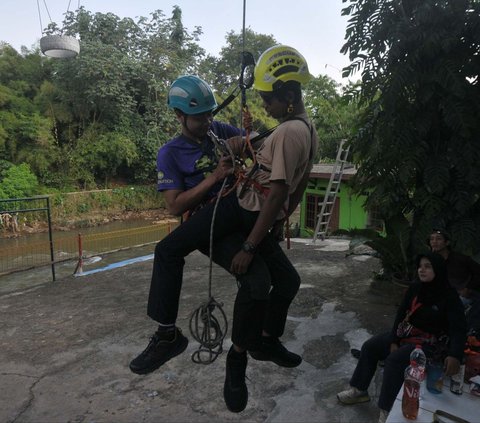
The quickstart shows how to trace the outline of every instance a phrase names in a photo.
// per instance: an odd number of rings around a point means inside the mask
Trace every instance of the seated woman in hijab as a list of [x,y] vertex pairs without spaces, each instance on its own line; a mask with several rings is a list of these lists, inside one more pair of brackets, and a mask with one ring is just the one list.
[[462,359],[466,338],[466,323],[462,304],[456,291],[448,282],[445,261],[441,256],[435,253],[427,253],[417,257],[417,281],[410,286],[398,310],[394,324],[390,332],[374,336],[363,344],[359,360],[350,382],[350,388],[336,395],[341,404],[355,404],[370,400],[367,390],[376,370],[379,361],[385,360],[383,381],[378,403],[380,410],[380,422],[385,421],[404,380],[404,372],[410,361],[410,354],[416,345],[421,345],[427,357],[431,356],[434,350],[438,350],[443,340],[449,339],[445,345],[444,364],[444,372],[446,376],[457,374]]

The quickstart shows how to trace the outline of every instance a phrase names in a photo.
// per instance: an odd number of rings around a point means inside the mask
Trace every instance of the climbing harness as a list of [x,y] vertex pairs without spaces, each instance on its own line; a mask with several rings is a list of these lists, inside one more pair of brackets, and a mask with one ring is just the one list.
[[[244,194],[245,190],[251,187],[266,197],[270,190],[258,183],[254,178],[256,172],[261,169],[271,172],[256,161],[256,155],[251,143],[257,141],[269,135],[276,129],[278,125],[259,135],[250,139],[252,128],[250,123],[245,129],[245,141],[243,155],[236,156],[227,142],[219,137],[212,131],[207,132],[219,154],[230,157],[234,168],[235,181],[232,186],[225,190],[228,178],[224,179],[222,186],[217,195],[211,221],[209,255],[210,259],[209,268],[208,300],[196,309],[190,316],[190,331],[193,337],[200,345],[197,351],[192,354],[192,360],[199,364],[211,364],[223,351],[223,342],[228,329],[228,322],[221,303],[217,302],[212,296],[213,236],[214,223],[218,204],[221,199],[237,188],[239,184],[243,183],[239,198]],[[241,93],[241,121],[243,126],[244,117],[248,117],[248,122],[252,122],[246,99],[246,90],[254,84],[253,72],[249,73],[251,67],[256,65],[253,56],[245,51],[245,28],[246,0],[244,0],[243,9],[243,42],[242,67],[237,86],[227,98],[211,113],[215,115],[234,100],[237,95]],[[297,79],[303,80],[310,76],[303,57],[303,61],[297,58],[296,62],[299,66]],[[251,170],[246,174],[245,152],[249,153],[253,162]],[[288,217],[286,212],[287,248],[290,248],[290,239]],[[313,128],[303,119],[295,116],[294,120],[302,120],[309,128],[312,134]],[[299,53],[295,50],[290,49],[289,54]],[[313,152],[313,141],[312,143],[310,157]]]

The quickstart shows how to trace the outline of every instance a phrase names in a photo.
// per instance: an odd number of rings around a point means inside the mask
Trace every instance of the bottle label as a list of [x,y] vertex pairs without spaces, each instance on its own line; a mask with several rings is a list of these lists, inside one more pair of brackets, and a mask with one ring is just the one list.
[[404,390],[405,390],[408,397],[411,398],[419,398],[420,391],[418,383],[405,383],[404,386]]
[[411,377],[418,380],[418,381],[422,381],[425,377],[425,373],[424,368],[415,366],[412,366],[411,371]]

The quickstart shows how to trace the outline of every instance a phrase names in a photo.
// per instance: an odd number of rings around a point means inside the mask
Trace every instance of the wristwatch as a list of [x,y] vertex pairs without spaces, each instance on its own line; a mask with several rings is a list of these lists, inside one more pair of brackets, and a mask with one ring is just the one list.
[[256,250],[257,250],[257,246],[251,242],[247,241],[246,241],[242,244],[241,249],[241,250],[247,253],[251,254],[255,254]]

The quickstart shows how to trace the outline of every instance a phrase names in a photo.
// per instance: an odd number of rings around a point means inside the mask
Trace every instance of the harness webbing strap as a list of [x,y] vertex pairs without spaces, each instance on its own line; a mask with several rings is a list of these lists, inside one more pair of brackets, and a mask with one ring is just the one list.
[[[258,170],[262,170],[266,172],[270,172],[272,171],[262,164],[255,162],[254,166],[251,169],[248,174],[240,173],[238,183],[242,183],[243,179],[243,184],[238,197],[240,200],[245,194],[247,189],[251,187],[254,189],[266,198],[269,195],[270,189],[265,187],[255,180],[254,177]],[[311,161],[313,157],[313,125],[311,125],[304,119],[300,117],[294,117],[287,120],[299,120],[305,123],[310,132],[310,137],[311,145],[310,143],[309,161]],[[287,240],[287,249],[290,249],[290,236],[289,221],[288,210],[284,205],[283,210],[285,214],[286,233],[285,236]],[[270,135],[278,126],[270,129],[268,135]],[[252,142],[258,136],[251,140]]]

